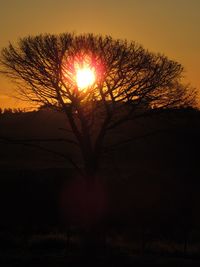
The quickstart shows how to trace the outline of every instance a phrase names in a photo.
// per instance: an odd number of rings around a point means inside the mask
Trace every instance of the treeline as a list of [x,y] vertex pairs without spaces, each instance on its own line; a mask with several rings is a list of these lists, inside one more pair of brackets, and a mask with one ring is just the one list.
[[24,108],[0,108],[0,115],[5,114],[18,114],[25,113],[27,110]]

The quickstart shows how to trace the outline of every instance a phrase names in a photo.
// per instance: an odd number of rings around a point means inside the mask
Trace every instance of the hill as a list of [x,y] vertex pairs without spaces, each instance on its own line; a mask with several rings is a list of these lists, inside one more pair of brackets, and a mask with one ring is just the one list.
[[[106,149],[101,164],[100,175],[105,183],[105,189],[108,194],[107,232],[116,238],[121,235],[122,240],[143,240],[144,236],[147,241],[157,238],[164,240],[173,240],[174,244],[180,241],[181,247],[190,235],[190,242],[197,244],[200,240],[200,224],[199,207],[200,199],[199,162],[198,155],[200,147],[200,126],[199,122],[200,112],[193,110],[167,110],[163,113],[136,120],[110,133],[105,142]],[[79,160],[79,152],[73,146],[61,141],[55,142],[46,142],[47,139],[54,138],[58,139],[70,137],[69,129],[63,114],[48,110],[39,110],[41,111],[18,114],[4,114],[0,116],[0,207],[1,217],[0,228],[3,232],[21,233],[30,235],[43,232],[50,232],[54,229],[62,229],[64,223],[65,229],[69,226],[69,221],[64,221],[65,212],[62,201],[71,180],[76,177],[76,173],[64,159],[54,154],[20,142],[19,140],[25,140],[40,139],[39,145],[58,152],[71,154]],[[28,144],[38,144],[32,142]]]

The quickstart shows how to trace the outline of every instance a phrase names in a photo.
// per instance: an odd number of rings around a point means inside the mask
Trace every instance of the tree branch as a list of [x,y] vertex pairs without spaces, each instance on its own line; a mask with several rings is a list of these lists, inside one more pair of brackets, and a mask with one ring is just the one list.
[[[67,155],[53,150],[48,148],[43,147],[37,144],[30,143],[29,144],[27,140],[21,140],[13,139],[6,137],[4,137],[0,136],[0,141],[1,139],[4,143],[8,143],[14,145],[21,145],[35,148],[58,156],[63,158],[67,159],[72,166],[75,167],[75,168],[79,174],[83,175],[82,171],[81,170],[76,163],[72,160],[70,156]],[[31,140],[30,142],[32,142]]]

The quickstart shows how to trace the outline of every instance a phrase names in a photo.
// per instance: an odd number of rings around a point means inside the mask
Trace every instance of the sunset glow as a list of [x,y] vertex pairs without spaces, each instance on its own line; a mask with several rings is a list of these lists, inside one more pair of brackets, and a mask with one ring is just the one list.
[[[19,1],[0,1],[1,5],[0,12],[1,12],[0,21],[1,28],[0,45],[0,50],[7,46],[9,41],[12,43],[17,43],[18,38],[28,35],[33,36],[46,33],[52,34],[66,32],[74,32],[78,35],[84,33],[91,33],[104,36],[109,36],[130,42],[132,41],[140,44],[150,51],[162,54],[181,63],[186,71],[184,75],[184,84],[190,84],[199,91],[198,106],[200,109],[200,82],[199,67],[200,55],[199,51],[200,43],[200,36],[199,32],[200,18],[199,14],[200,4],[200,0],[179,0],[173,1],[157,0],[147,1],[149,0],[116,1],[88,0],[64,1],[60,0],[56,1],[48,1],[31,0],[29,1],[21,0]],[[12,96],[15,89],[15,83],[10,82],[5,75],[0,75],[0,108],[10,108],[33,106],[27,101],[23,101]],[[62,68],[64,81],[69,88],[71,84],[77,86],[76,72],[67,66],[67,62],[63,62],[67,69]],[[95,65],[95,77],[96,81],[101,79],[103,75]],[[71,64],[73,63],[73,58],[70,58]],[[75,56],[72,52],[71,57]],[[51,55],[51,50],[48,54]],[[81,57],[76,59],[81,60]]]
[[84,89],[94,84],[95,80],[95,75],[94,70],[88,67],[83,67],[85,68],[81,68],[77,69],[76,76],[76,80],[78,88],[83,89]]

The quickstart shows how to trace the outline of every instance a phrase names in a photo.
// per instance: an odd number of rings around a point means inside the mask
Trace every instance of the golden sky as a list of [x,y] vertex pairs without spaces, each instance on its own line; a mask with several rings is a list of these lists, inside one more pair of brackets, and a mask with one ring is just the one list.
[[[7,46],[9,41],[14,42],[20,37],[45,33],[59,33],[66,32],[85,33],[106,34],[118,38],[132,40],[138,42],[151,51],[156,52],[163,53],[170,58],[180,62],[185,68],[185,81],[190,83],[200,91],[200,0],[0,0],[0,48]],[[14,93],[14,85],[0,75],[0,107],[19,107],[25,104],[11,97]]]

